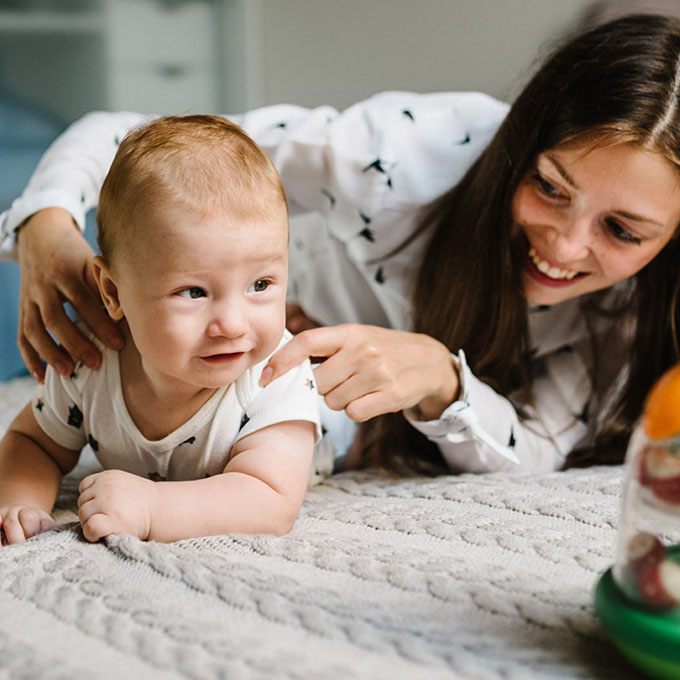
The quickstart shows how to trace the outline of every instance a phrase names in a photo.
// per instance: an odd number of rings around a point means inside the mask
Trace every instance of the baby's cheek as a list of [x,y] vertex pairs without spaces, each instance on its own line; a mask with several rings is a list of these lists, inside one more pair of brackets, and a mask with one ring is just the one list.
[[277,319],[274,317],[266,320],[261,324],[257,330],[257,347],[253,354],[252,365],[262,361],[275,351],[283,336],[285,328],[285,313]]

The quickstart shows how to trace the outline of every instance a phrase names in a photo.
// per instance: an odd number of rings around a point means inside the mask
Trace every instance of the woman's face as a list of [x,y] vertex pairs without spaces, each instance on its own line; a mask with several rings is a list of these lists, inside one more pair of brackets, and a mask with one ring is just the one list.
[[635,274],[654,258],[673,236],[680,221],[680,175],[662,155],[630,144],[618,144],[596,148],[587,143],[551,149],[539,155],[535,165],[519,185],[512,202],[513,221],[525,237],[526,254],[524,264],[523,281],[526,298],[532,303],[550,305],[578,296],[608,287]]

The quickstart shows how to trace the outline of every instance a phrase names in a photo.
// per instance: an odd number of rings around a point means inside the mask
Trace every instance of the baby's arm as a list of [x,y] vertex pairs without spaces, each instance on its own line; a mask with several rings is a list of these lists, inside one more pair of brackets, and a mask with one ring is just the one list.
[[167,542],[186,538],[233,533],[264,533],[280,535],[289,531],[294,524],[302,504],[308,481],[315,439],[315,425],[307,421],[285,421],[264,428],[242,438],[233,447],[230,459],[223,473],[201,480],[177,482],[154,482],[117,470],[111,470],[93,475],[83,480],[80,487],[79,514],[85,537],[92,542],[110,534],[131,533],[143,539]]
[[62,476],[73,468],[78,460],[79,452],[59,446],[46,435],[36,421],[29,404],[19,413],[0,442],[0,525],[8,543],[19,543],[36,534],[53,527],[54,523],[49,514],[55,502]]

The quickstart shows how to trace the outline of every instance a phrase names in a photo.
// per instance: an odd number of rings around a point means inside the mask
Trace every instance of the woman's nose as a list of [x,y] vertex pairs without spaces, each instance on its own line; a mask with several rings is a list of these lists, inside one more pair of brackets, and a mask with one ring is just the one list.
[[584,216],[576,218],[566,219],[554,225],[552,229],[552,245],[555,258],[562,264],[567,264],[585,259],[588,255],[593,239],[592,219]]

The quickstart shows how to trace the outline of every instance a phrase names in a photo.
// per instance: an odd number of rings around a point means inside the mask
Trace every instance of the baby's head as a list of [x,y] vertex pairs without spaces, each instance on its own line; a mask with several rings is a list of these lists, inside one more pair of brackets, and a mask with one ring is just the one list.
[[199,115],[157,119],[130,133],[121,144],[101,191],[97,219],[101,257],[95,259],[95,277],[110,316],[117,321],[124,318],[146,369],[155,374],[210,388],[227,384],[272,352],[282,337],[285,324],[288,225],[285,196],[278,174],[262,151],[242,130],[220,117]]
[[272,164],[256,143],[237,126],[222,117],[208,115],[169,116],[153,120],[130,132],[121,142],[100,193],[97,216],[99,248],[104,259],[111,264],[127,251],[135,250],[141,228],[159,228],[158,223],[147,221],[159,210],[165,210],[170,206],[203,214],[213,211],[222,211],[237,219],[269,216],[285,210],[286,200],[279,176]]

